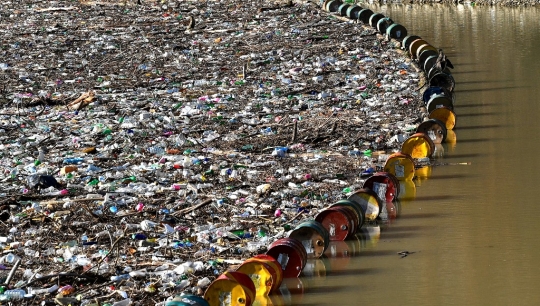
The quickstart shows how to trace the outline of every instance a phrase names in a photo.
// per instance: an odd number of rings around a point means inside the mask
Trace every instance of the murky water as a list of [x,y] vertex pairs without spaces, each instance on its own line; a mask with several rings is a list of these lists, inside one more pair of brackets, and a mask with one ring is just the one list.
[[[342,258],[311,262],[313,277],[305,277],[290,286],[290,292],[305,292],[290,296],[285,292],[282,303],[297,305],[356,305],[369,304],[392,305],[532,305],[540,301],[540,226],[540,160],[537,156],[540,148],[540,62],[538,54],[540,50],[539,9],[531,8],[523,9],[433,5],[417,6],[401,5],[387,6],[363,5],[377,12],[382,12],[407,28],[410,34],[419,35],[435,46],[443,48],[456,67],[453,73],[456,80],[457,143],[455,147],[446,145],[444,155],[437,162],[450,165],[433,167],[423,180],[415,180],[415,200],[402,202],[402,215],[372,239],[362,239],[333,246],[334,255]],[[415,253],[403,258],[396,253],[405,250]],[[453,164],[470,161],[470,166]]]

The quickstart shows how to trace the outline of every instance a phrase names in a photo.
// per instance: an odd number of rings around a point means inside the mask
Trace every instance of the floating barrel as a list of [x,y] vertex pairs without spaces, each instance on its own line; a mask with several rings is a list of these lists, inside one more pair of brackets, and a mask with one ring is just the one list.
[[354,210],[354,211],[358,218],[358,228],[360,228],[365,222],[365,210],[359,205],[361,204],[352,201],[346,200],[340,200],[330,206],[344,206],[349,207]]
[[429,118],[433,119],[437,119],[445,124],[447,130],[452,130],[455,126],[456,120],[456,116],[452,109],[447,107],[442,106],[444,107],[437,108],[429,113]]
[[437,108],[446,107],[450,109],[453,109],[453,102],[450,98],[443,94],[438,94],[440,95],[433,95],[427,103],[426,106],[428,113],[430,113]]
[[[425,72],[429,72],[434,66],[435,65],[438,58],[438,55],[430,55],[425,61],[421,67]],[[431,51],[430,49],[429,51]]]
[[362,208],[365,213],[365,221],[374,221],[379,215],[381,211],[382,207],[382,203],[379,199],[377,194],[372,190],[368,188],[363,188],[354,192],[348,199],[349,200],[358,203]]
[[[427,59],[428,61],[428,57],[431,61],[431,57],[435,56],[435,62],[438,57],[438,53],[436,51],[430,50],[424,50],[419,54],[418,59],[419,66],[426,71],[426,72],[430,70],[425,70],[426,64]],[[434,64],[434,62],[432,66],[431,64],[431,68]]]
[[279,271],[279,273],[276,273],[276,281],[273,282],[271,292],[276,292],[279,288],[280,287],[283,280],[283,270],[281,266],[277,260],[271,256],[266,254],[259,254],[254,256],[247,260],[255,260],[255,259],[268,265],[274,269],[274,271]]
[[384,18],[386,17],[382,14],[378,13],[374,13],[374,14],[370,16],[369,21],[369,25],[374,28],[376,29],[377,28],[377,24],[380,19]]
[[437,52],[438,52],[437,49],[428,43],[420,45],[416,51],[416,58],[419,58],[421,53],[424,51],[431,50]]
[[337,0],[331,0],[327,2],[326,1],[326,6],[322,9],[324,9],[329,12],[337,12],[339,7],[342,5],[342,2]]
[[316,215],[315,220],[320,223],[328,230],[330,237],[330,241],[342,241],[346,239],[354,234],[358,228],[359,221],[357,216],[351,208],[339,206],[334,206],[320,212]]
[[389,37],[397,40],[400,41],[407,35],[407,31],[405,27],[399,24],[393,23],[395,24],[390,25],[386,30],[386,33]]
[[[414,162],[411,156],[407,154],[401,152],[397,152],[389,156],[386,162],[384,167],[384,171],[393,174],[399,181],[406,180],[412,180],[414,176]],[[400,189],[401,192],[401,186]]]
[[346,14],[346,16],[351,19],[355,20],[359,19],[359,14],[363,9],[363,8],[357,5],[352,5],[347,9]]
[[255,298],[255,287],[250,277],[242,273],[238,272],[226,271],[215,280],[214,280],[207,289],[204,295],[204,299],[211,305],[242,305],[251,306]]
[[377,23],[376,27],[379,32],[383,34],[385,34],[388,27],[393,24],[393,20],[387,17],[380,19]]
[[427,158],[431,157],[435,150],[435,146],[433,142],[430,137],[426,134],[422,133],[415,133],[405,140],[402,145],[401,152],[409,155],[413,158]]
[[348,8],[352,6],[353,5],[346,3],[342,3],[344,4],[341,4],[338,8],[337,12],[342,16],[346,16]]
[[374,13],[372,10],[368,9],[362,9],[358,14],[358,19],[364,24],[368,24],[370,18]]
[[430,71],[435,70],[433,74],[429,79],[429,82],[430,86],[435,86],[442,87],[446,89],[451,92],[453,92],[455,87],[455,81],[451,74],[447,73],[443,71],[443,72],[438,71],[434,66]]
[[433,87],[429,87],[423,92],[422,97],[422,99],[427,106],[427,104],[433,95],[443,95],[451,99],[454,104],[455,100],[455,96],[454,92],[450,92],[444,88],[440,87],[435,87],[431,86]]
[[[240,272],[249,276],[253,282],[256,290],[256,295],[267,295],[279,288],[283,279],[282,270],[277,260],[273,266],[268,263],[268,259],[264,258],[249,258],[237,268],[236,272]],[[267,255],[267,257],[271,257]]]
[[374,191],[378,196],[380,200],[387,202],[391,202],[396,199],[399,193],[399,182],[395,176],[387,172],[377,172],[366,180],[363,185],[363,188],[368,188]]
[[283,238],[277,240],[270,245],[266,254],[273,257],[281,265],[283,272],[283,278],[298,277],[302,271],[307,259],[307,253],[301,242],[292,238]]
[[419,47],[428,43],[424,40],[422,39],[418,39],[412,42],[411,43],[409,47],[409,53],[411,58],[414,59],[416,58],[417,51]]
[[423,133],[427,135],[432,140],[434,144],[439,144],[443,143],[446,139],[447,131],[446,125],[438,119],[430,119],[423,122],[417,127],[416,132],[419,133]]
[[209,306],[209,303],[203,298],[195,295],[187,294],[183,294],[175,297],[172,300],[165,303],[165,306]]
[[409,35],[411,36],[406,36],[403,40],[403,44],[402,48],[405,50],[409,50],[410,46],[410,44],[414,41],[418,39],[421,39],[421,37],[414,35]]
[[296,226],[294,230],[289,234],[289,237],[297,240],[302,242],[307,254],[307,258],[318,258],[323,255],[328,246],[330,239],[329,233],[324,226],[323,226],[318,222],[312,220],[310,221],[306,221]]
[[[441,71],[435,67],[432,67],[432,68],[428,70],[427,77],[428,80],[432,78],[435,74],[440,73]],[[449,75],[451,75],[450,69],[446,68],[441,72],[448,74]]]

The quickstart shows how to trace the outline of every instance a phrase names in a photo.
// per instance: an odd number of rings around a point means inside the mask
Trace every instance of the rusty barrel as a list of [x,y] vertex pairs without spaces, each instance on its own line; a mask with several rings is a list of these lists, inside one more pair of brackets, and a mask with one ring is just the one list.
[[428,102],[426,104],[426,108],[428,112],[429,113],[438,108],[445,107],[451,109],[453,109],[454,105],[452,100],[444,94],[440,94],[436,95],[432,95]]
[[410,56],[412,59],[416,59],[416,56],[418,48],[423,45],[428,43],[425,40],[421,39],[416,39],[409,45],[409,49],[408,49]]
[[338,241],[342,241],[353,235],[357,231],[359,221],[355,213],[350,208],[339,206],[334,206],[326,209],[320,212],[316,215],[315,220],[320,223],[328,230],[331,241],[337,240]]
[[374,28],[375,28],[376,30],[378,21],[386,17],[382,14],[378,13],[374,13],[374,14],[370,16],[369,21],[369,25]]
[[[253,282],[256,290],[256,295],[267,295],[277,290],[281,284],[283,277],[283,273],[281,267],[277,261],[270,256],[266,255],[267,258],[253,257],[248,259],[238,267],[236,271],[243,273],[249,276]],[[269,258],[273,260],[274,264],[269,263]]]
[[209,306],[209,303],[203,298],[199,296],[188,294],[183,294],[175,297],[172,300],[165,303],[165,306]]
[[456,115],[452,109],[444,106],[442,107],[437,108],[429,113],[429,118],[432,119],[436,119],[444,123],[447,130],[447,133],[455,127],[456,121]]
[[227,271],[222,274],[208,286],[203,298],[211,305],[243,305],[248,306],[252,305],[255,298],[255,287],[250,277],[242,273],[238,272]]
[[396,199],[399,194],[399,181],[395,176],[390,173],[386,172],[377,172],[372,176],[367,179],[364,183],[362,187],[371,189],[377,194],[380,200],[387,202],[391,202]]
[[390,18],[386,17],[379,20],[376,25],[376,28],[380,33],[385,34],[388,27],[393,24],[393,20]]
[[386,34],[391,38],[401,41],[407,36],[407,29],[403,26],[399,24],[393,23],[393,24],[389,26],[386,30]]
[[355,20],[359,19],[359,14],[363,9],[363,8],[357,5],[352,5],[347,9],[346,14],[346,16],[351,19]]
[[364,24],[368,24],[370,18],[374,13],[372,10],[368,9],[362,9],[358,14],[358,19]]
[[423,133],[427,135],[432,140],[434,144],[442,144],[446,140],[447,134],[447,129],[444,123],[437,119],[428,119],[419,125],[416,130],[417,133]]
[[414,41],[418,39],[421,39],[421,37],[414,35],[410,35],[403,38],[402,45],[402,49],[403,49],[408,51],[410,47],[410,44]]
[[301,242],[292,238],[283,238],[277,240],[270,245],[266,254],[274,258],[281,265],[283,272],[283,278],[298,277],[301,273],[307,259],[307,253]]
[[380,213],[382,208],[382,203],[379,199],[376,193],[372,190],[368,188],[362,188],[357,190],[350,196],[349,196],[348,200],[355,202],[360,205],[365,213],[365,220],[370,222],[376,220]]
[[362,227],[365,222],[365,212],[361,206],[360,205],[360,204],[353,201],[347,200],[342,199],[331,205],[331,207],[334,206],[341,206],[350,207],[358,217],[358,228]]
[[330,240],[329,232],[327,230],[324,226],[318,222],[313,220],[303,222],[296,226],[294,230],[289,234],[289,237],[297,240],[301,241],[306,251],[308,258],[318,258],[323,255],[329,244]]
[[423,133],[415,133],[405,140],[402,145],[401,152],[410,155],[414,159],[427,158],[431,157],[435,150],[435,146],[432,140],[427,134]]
[[[395,176],[399,181],[406,180],[412,180],[414,176],[415,167],[414,162],[411,156],[407,154],[401,152],[397,152],[389,156],[383,168],[385,172],[388,172]],[[401,192],[401,186],[400,189]]]

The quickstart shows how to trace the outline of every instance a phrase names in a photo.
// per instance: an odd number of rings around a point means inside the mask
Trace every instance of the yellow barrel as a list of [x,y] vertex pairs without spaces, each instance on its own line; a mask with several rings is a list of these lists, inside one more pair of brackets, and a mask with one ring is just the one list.
[[427,134],[423,133],[415,133],[405,140],[402,145],[401,152],[409,155],[413,158],[427,158],[431,157],[435,150],[435,146],[432,140]]
[[429,114],[429,118],[432,119],[436,119],[444,123],[446,127],[447,130],[451,130],[455,127],[456,121],[456,115],[451,108],[442,106],[444,107],[437,108],[430,112]]
[[399,181],[406,180],[412,180],[414,176],[415,170],[414,162],[411,156],[407,154],[401,152],[397,152],[389,156],[386,162],[384,167],[384,171],[393,174]]
[[204,295],[204,299],[211,305],[218,305],[251,306],[255,298],[255,287],[250,277],[242,273],[227,271],[214,280],[207,289]]
[[250,277],[254,284],[256,292],[256,295],[266,295],[270,294],[273,290],[273,288],[280,288],[278,283],[283,279],[277,274],[282,274],[281,268],[277,268],[274,266],[270,266],[265,260],[257,258],[250,258],[243,263],[238,267],[236,271],[247,275]]
[[418,40],[414,40],[409,46],[409,53],[412,59],[415,59],[416,57],[417,51],[419,47],[427,43],[425,40],[421,39],[416,39]]
[[382,203],[379,199],[377,194],[372,190],[368,188],[363,188],[354,192],[348,199],[350,201],[357,202],[365,213],[365,221],[374,221],[379,215],[381,211],[382,207]]

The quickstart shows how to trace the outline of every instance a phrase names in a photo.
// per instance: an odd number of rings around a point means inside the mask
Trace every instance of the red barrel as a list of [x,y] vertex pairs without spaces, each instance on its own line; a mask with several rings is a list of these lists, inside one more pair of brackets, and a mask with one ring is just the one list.
[[390,173],[386,172],[377,172],[372,176],[365,181],[362,188],[368,188],[374,191],[378,196],[380,200],[387,202],[392,202],[399,194],[399,181],[395,176]]
[[301,242],[295,239],[289,238],[283,238],[277,240],[269,246],[269,248],[266,254],[274,258],[281,265],[283,272],[283,278],[297,277],[301,274],[302,270],[306,263],[307,259],[307,254],[305,249]]
[[353,235],[357,231],[358,225],[359,220],[355,213],[351,208],[340,206],[334,206],[322,211],[316,216],[315,220],[323,225],[328,231],[330,236],[330,240],[336,240],[341,241],[345,240],[348,236]]

